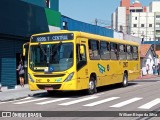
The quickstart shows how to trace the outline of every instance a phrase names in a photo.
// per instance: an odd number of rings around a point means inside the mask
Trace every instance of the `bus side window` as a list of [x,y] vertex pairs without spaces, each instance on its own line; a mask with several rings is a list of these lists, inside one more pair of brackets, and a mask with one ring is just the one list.
[[95,40],[89,40],[89,54],[91,61],[93,59],[97,60],[100,59],[99,46],[99,41]]
[[111,59],[114,60],[118,60],[119,55],[118,44],[114,43],[110,43],[111,51]]
[[133,47],[133,58],[134,60],[138,60],[138,47],[134,46]]
[[101,41],[100,44],[100,51],[101,59],[104,60],[109,60],[110,58],[110,50],[109,43],[104,41]]
[[132,60],[132,49],[130,45],[127,45],[127,60]]
[[125,50],[126,52],[125,47],[125,45],[120,44],[119,47],[119,59],[122,60],[126,60],[126,55]]

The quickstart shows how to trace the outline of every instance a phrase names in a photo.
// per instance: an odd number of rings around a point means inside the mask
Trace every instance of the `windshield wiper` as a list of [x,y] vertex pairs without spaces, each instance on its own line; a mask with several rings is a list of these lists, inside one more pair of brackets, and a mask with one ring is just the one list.
[[52,49],[50,55],[52,56],[55,51],[56,51],[59,46],[61,46],[62,42],[61,40],[58,44],[56,44],[54,48],[53,47],[53,51]]
[[40,42],[38,43],[40,44],[38,44],[41,50],[46,57],[47,55],[47,54],[42,46]]

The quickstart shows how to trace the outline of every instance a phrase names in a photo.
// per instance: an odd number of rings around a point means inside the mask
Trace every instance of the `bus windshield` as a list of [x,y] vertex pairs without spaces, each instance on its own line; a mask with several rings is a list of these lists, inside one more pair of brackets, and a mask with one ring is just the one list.
[[30,48],[30,60],[29,64],[30,68],[34,71],[44,71],[45,68],[48,67],[52,66],[52,72],[57,72],[66,70],[70,68],[73,64],[73,43],[63,43],[59,42],[61,43],[51,44],[46,44],[32,45]]

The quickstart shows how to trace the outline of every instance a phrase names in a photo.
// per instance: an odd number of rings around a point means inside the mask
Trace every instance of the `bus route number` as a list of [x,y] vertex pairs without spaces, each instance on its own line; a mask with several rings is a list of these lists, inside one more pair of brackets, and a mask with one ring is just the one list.
[[46,37],[37,37],[37,42],[42,42],[47,41]]
[[123,65],[123,67],[128,67],[128,62],[124,62]]

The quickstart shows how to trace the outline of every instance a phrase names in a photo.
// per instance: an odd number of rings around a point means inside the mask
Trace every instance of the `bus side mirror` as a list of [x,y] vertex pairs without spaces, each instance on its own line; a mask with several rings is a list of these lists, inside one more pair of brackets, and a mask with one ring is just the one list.
[[81,45],[80,48],[80,54],[84,54],[84,52],[85,50],[83,45]]
[[26,56],[26,48],[23,48],[23,56]]
[[25,43],[23,45],[23,55],[25,58],[26,54],[26,50],[29,50],[27,49],[29,46],[29,42]]

